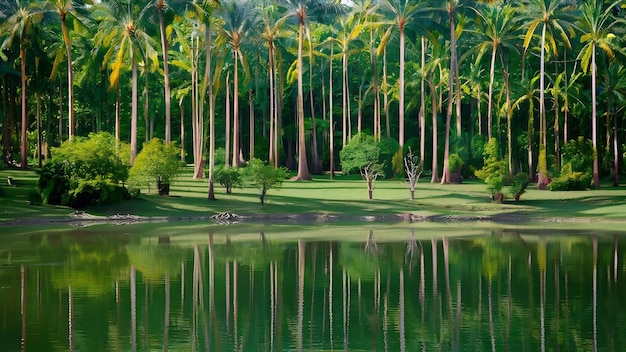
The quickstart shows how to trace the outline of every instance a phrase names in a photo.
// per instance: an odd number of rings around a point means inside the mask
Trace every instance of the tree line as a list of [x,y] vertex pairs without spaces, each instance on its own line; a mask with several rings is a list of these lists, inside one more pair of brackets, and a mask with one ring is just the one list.
[[[144,1],[122,0],[0,0],[2,132],[3,162],[25,168],[46,158],[50,147],[92,132],[110,131],[117,140],[129,143],[131,166],[142,144],[156,137],[180,145],[182,160],[193,162],[198,179],[208,165],[209,194],[212,198],[216,149],[224,148],[224,164],[236,168],[255,158],[297,170],[297,179],[310,179],[310,174],[339,169],[336,158],[353,136],[366,133],[403,156],[411,146],[433,182],[450,183],[450,155],[463,159],[467,176],[482,166],[482,151],[487,141],[495,137],[511,176],[522,171],[542,187],[561,171],[563,144],[580,136],[593,144],[593,186],[599,187],[600,177],[611,175],[618,185],[624,147],[624,102],[626,90],[624,39],[626,6],[623,1],[528,0],[524,1],[334,0],[158,0]],[[402,165],[391,173],[403,173]]]

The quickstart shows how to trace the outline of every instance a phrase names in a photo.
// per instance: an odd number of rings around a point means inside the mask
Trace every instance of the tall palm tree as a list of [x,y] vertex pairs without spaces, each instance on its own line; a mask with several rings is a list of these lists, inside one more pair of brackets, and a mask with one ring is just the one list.
[[405,29],[407,25],[411,25],[415,20],[415,18],[422,4],[421,2],[411,3],[405,0],[385,0],[385,4],[389,11],[393,14],[395,25],[397,26],[399,34],[399,110],[398,112],[399,136],[398,140],[401,150],[404,144],[405,134],[405,76]]
[[214,12],[220,8],[220,3],[216,0],[204,0],[199,3],[194,3],[195,9],[203,23],[205,40],[205,58],[206,62],[205,73],[203,84],[202,96],[208,95],[209,105],[209,153],[208,176],[208,200],[215,200],[214,187],[215,151],[215,102],[214,77],[212,74],[212,57],[211,53],[212,41],[212,26],[214,18]]
[[[518,19],[522,25],[528,28],[525,33],[523,45],[524,50],[523,57],[524,57],[537,28],[541,27],[541,33],[539,46],[540,52],[539,107],[540,127],[540,149],[547,144],[547,131],[545,100],[545,54],[547,50],[551,50],[555,55],[558,53],[558,47],[555,38],[558,35],[567,47],[571,46],[569,38],[574,35],[572,27],[572,7],[561,0],[529,0],[521,9]],[[547,181],[547,175],[543,175],[540,171],[538,187],[542,187]]]
[[[153,48],[153,40],[141,27],[141,12],[143,8],[132,1],[127,2],[119,1],[112,1],[102,4],[96,10],[96,18],[99,18],[101,27],[95,40],[108,49],[103,64],[109,64],[111,71],[109,78],[110,88],[118,87],[121,71],[125,64],[130,64],[131,72],[131,105],[130,164],[132,165],[137,154],[137,143],[138,81],[137,73],[139,60],[151,60],[156,61],[156,53]],[[108,61],[114,56],[113,62]]]
[[477,15],[477,25],[476,32],[481,39],[475,48],[479,50],[480,57],[487,49],[491,49],[491,53],[489,79],[487,117],[487,134],[489,140],[492,136],[493,93],[495,73],[496,59],[498,48],[507,48],[512,50],[516,50],[513,42],[517,28],[515,21],[515,8],[510,5],[498,5],[486,5],[474,9]]
[[75,133],[74,108],[74,94],[73,85],[74,87],[72,54],[71,49],[72,45],[67,25],[68,19],[75,24],[80,25],[80,16],[77,11],[82,8],[82,2],[79,2],[71,0],[47,0],[47,5],[51,7],[58,14],[61,24],[62,35],[66,53],[67,60],[68,108],[68,137],[71,141]]
[[460,136],[461,132],[461,121],[460,90],[458,74],[457,39],[457,31],[456,20],[458,8],[461,6],[460,0],[448,0],[443,4],[448,18],[450,33],[449,37],[450,45],[450,64],[448,88],[448,100],[446,116],[445,138],[444,147],[444,161],[441,182],[443,184],[450,182],[449,159],[450,131],[450,127],[453,104],[456,105],[457,135]]
[[167,38],[164,14],[167,10],[173,9],[180,10],[178,9],[191,1],[185,0],[151,0],[147,8],[154,7],[157,11],[160,35],[160,39],[162,52],[164,85],[165,120],[165,143],[169,144],[171,140],[171,96],[169,70],[168,50],[169,46]]
[[19,42],[20,63],[21,85],[21,161],[20,166],[24,169],[28,168],[27,159],[27,129],[28,125],[27,116],[27,94],[26,90],[27,86],[26,67],[26,51],[28,47],[34,26],[43,16],[43,12],[38,8],[34,6],[38,3],[31,3],[28,1],[14,0],[16,1],[4,5],[0,12],[8,14],[8,18],[3,26],[6,28],[7,37],[1,46],[3,50],[11,47],[16,37]]
[[232,166],[237,167],[244,162],[240,158],[241,152],[239,137],[239,69],[238,69],[240,62],[243,67],[245,72],[248,72],[246,62],[241,47],[246,38],[251,35],[257,24],[257,16],[253,2],[242,0],[232,0],[222,4],[222,17],[224,24],[222,34],[226,36],[232,49],[234,66],[233,71],[233,82],[234,86],[233,103],[233,143]]
[[287,11],[284,17],[296,17],[298,25],[298,50],[297,65],[298,87],[297,105],[298,127],[298,149],[299,155],[297,180],[310,180],[311,178],[308,169],[306,151],[306,146],[304,126],[303,78],[302,80],[303,67],[302,58],[304,30],[305,25],[311,20],[317,16],[330,16],[335,14],[344,12],[344,7],[330,0],[281,0],[280,5]]
[[581,7],[580,16],[577,25],[582,34],[581,41],[584,45],[581,50],[578,56],[585,75],[591,68],[592,126],[592,142],[594,151],[593,174],[593,184],[595,188],[599,188],[600,184],[599,174],[597,142],[597,81],[596,49],[599,48],[611,59],[615,56],[614,49],[618,44],[614,32],[617,25],[625,25],[624,19],[615,19],[612,15],[613,8],[618,5],[623,1],[615,1],[609,6],[604,6],[604,1],[592,0],[587,0]]
[[263,28],[261,34],[262,38],[267,42],[268,54],[269,97],[270,132],[269,137],[269,164],[278,167],[278,101],[278,91],[276,81],[276,49],[276,41],[280,35],[281,30],[286,18],[277,19],[277,9],[271,5],[261,9],[261,15],[263,23]]

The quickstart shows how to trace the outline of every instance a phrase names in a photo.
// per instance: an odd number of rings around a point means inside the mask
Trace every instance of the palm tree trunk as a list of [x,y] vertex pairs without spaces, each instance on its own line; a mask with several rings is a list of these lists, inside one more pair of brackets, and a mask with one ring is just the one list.
[[432,152],[431,183],[439,182],[438,169],[438,122],[437,124],[438,116],[438,112],[437,91],[433,81],[434,80],[433,76],[432,72],[428,82],[430,87],[432,103]]
[[420,97],[419,124],[420,124],[420,166],[423,167],[425,158],[425,98],[425,80],[424,73],[425,75],[426,53],[426,40],[423,36],[420,38],[421,46],[421,67],[420,90],[421,88]]
[[490,140],[492,136],[492,121],[493,99],[493,91],[495,72],[495,66],[497,47],[495,44],[492,49],[491,61],[490,68],[490,77],[489,84],[488,101],[487,124],[487,132],[488,140]]
[[331,44],[331,49],[329,61],[329,157],[330,179],[332,180],[334,177],[334,132],[333,109],[333,58],[334,48]]
[[344,47],[344,52],[342,58],[342,120],[343,124],[342,137],[342,146],[345,147],[347,143],[347,116],[346,118],[347,110],[348,93],[347,90],[348,79],[347,75],[348,67],[347,63],[348,57]]
[[20,47],[21,71],[21,163],[20,165],[22,169],[27,169],[27,127],[27,117],[26,94],[26,56],[25,58],[26,53],[25,49]]
[[302,78],[302,72],[303,66],[302,62],[303,30],[303,20],[299,19],[298,44],[298,57],[297,61],[298,87],[297,107],[298,117],[298,151],[299,155],[298,166],[298,173],[296,177],[297,180],[311,180],[308,170],[306,148],[305,138],[304,121],[303,85]]
[[234,77],[233,82],[234,86],[233,91],[233,130],[232,128],[233,136],[232,163],[232,167],[238,167],[240,159],[239,156],[240,147],[239,142],[239,99],[238,95],[239,91],[238,70],[238,65],[239,55],[236,49],[234,55]]
[[404,63],[405,51],[404,28],[403,22],[399,27],[400,44],[400,48],[399,75],[399,137],[399,142],[400,150],[402,150],[404,144],[405,124],[404,122],[405,118],[405,102],[404,81],[405,61]]
[[71,45],[66,23],[66,18],[64,14],[61,14],[61,24],[64,42],[66,47],[67,63],[68,87],[68,122],[69,139],[72,140],[75,133],[74,111],[73,82],[72,56],[71,53]]
[[591,84],[592,102],[592,142],[594,155],[593,168],[593,185],[596,189],[600,187],[599,170],[598,160],[597,135],[597,117],[596,100],[597,102],[596,93],[596,86],[597,88],[596,79],[597,71],[595,55],[596,53],[596,48],[594,43],[592,49],[591,60],[592,80]]
[[206,45],[205,49],[206,53],[206,71],[205,78],[208,84],[207,85],[208,92],[207,93],[209,101],[209,154],[208,177],[208,200],[216,200],[214,190],[214,179],[215,157],[215,110],[214,112],[215,99],[213,91],[213,79],[211,69],[211,50],[212,38],[210,18],[205,25],[205,35]]
[[165,114],[165,143],[169,144],[171,140],[170,132],[171,118],[171,101],[170,84],[169,75],[168,52],[168,44],[165,35],[165,27],[163,15],[164,0],[158,0],[158,4],[157,6],[158,12],[160,33],[162,52],[163,64],[164,86]]
[[226,103],[225,114],[225,118],[226,120],[225,125],[225,162],[224,166],[227,170],[230,164],[229,160],[230,158],[230,146],[231,114],[230,91],[230,72],[228,72],[226,76],[226,82],[225,86],[226,90],[225,105]]
[[131,53],[132,67],[131,72],[132,76],[131,109],[131,133],[130,142],[131,146],[130,165],[132,166],[137,155],[137,113],[138,108],[137,75],[137,64],[135,59],[134,54]]

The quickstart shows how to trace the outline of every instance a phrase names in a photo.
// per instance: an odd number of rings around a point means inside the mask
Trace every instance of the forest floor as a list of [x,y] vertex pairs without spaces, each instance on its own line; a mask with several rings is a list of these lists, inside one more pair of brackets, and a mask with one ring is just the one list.
[[[313,181],[285,181],[280,188],[268,191],[265,207],[261,207],[256,188],[233,189],[233,194],[226,194],[224,188],[216,185],[216,201],[208,201],[208,184],[206,179],[194,180],[189,166],[171,187],[170,196],[159,197],[154,190],[142,190],[142,195],[137,199],[104,206],[94,206],[78,211],[68,207],[32,204],[38,177],[34,171],[0,170],[0,226],[42,225],[55,223],[86,222],[102,222],[131,223],[145,221],[226,221],[276,222],[287,221],[292,222],[371,221],[446,222],[483,221],[511,224],[539,223],[594,224],[604,227],[609,224],[622,228],[626,223],[626,186],[614,187],[607,183],[597,190],[558,192],[536,190],[532,183],[519,202],[508,198],[503,204],[492,203],[483,182],[469,179],[461,184],[443,185],[430,183],[430,178],[422,177],[416,187],[415,198],[411,201],[409,191],[402,180],[377,180],[372,200],[367,199],[366,184],[357,176],[336,175],[332,181],[328,175],[313,176]],[[8,177],[12,178],[12,185],[7,184]]]

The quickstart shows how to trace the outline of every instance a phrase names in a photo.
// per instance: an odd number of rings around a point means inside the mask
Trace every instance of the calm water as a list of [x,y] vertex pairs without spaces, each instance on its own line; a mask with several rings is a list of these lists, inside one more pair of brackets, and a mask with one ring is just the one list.
[[626,264],[620,249],[626,246],[624,234],[486,229],[460,230],[456,227],[428,229],[408,225],[361,227],[233,226],[200,225],[165,230],[153,227],[113,226],[33,232],[29,235],[0,235],[0,351],[285,351],[290,350],[419,351],[626,351]]

